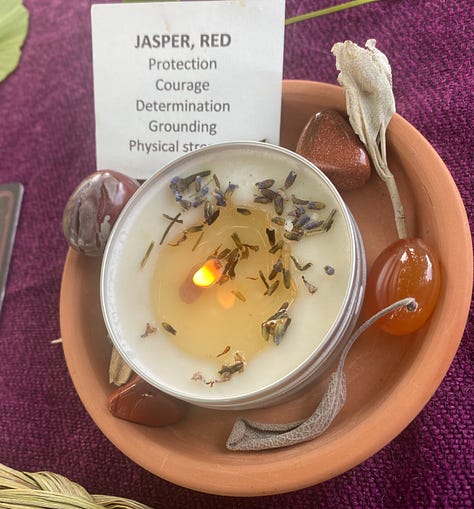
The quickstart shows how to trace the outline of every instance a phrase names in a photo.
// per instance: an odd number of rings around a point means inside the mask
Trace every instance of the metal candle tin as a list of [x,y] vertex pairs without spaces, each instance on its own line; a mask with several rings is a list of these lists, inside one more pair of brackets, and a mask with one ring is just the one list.
[[[103,258],[100,283],[101,303],[105,323],[112,342],[124,359],[137,374],[154,386],[176,397],[200,406],[218,409],[242,409],[269,406],[288,398],[323,374],[334,361],[350,337],[360,312],[364,295],[366,275],[366,258],[361,235],[352,215],[336,189],[324,174],[304,158],[284,148],[257,142],[229,142],[206,147],[179,158],[158,171],[143,184],[127,204],[113,227]],[[333,319],[323,336],[313,343],[312,331],[292,324],[294,339],[290,341],[285,337],[280,345],[267,348],[254,359],[250,360],[245,371],[232,377],[229,382],[216,384],[212,387],[191,379],[195,365],[200,364],[177,349],[165,334],[144,339],[139,336],[144,324],[153,320],[150,291],[154,259],[152,255],[144,271],[137,268],[152,235],[160,237],[154,220],[177,205],[169,194],[169,183],[173,177],[189,175],[204,167],[222,169],[224,175],[241,186],[242,197],[246,196],[263,171],[267,177],[281,177],[292,168],[312,181],[301,188],[301,192],[310,189],[313,184],[336,204],[338,227],[343,232],[344,248],[348,252],[346,272],[347,278]],[[312,301],[305,295],[298,321],[311,316],[317,309],[318,296]],[[183,320],[187,319],[184,307]],[[334,245],[334,253],[340,248]]]

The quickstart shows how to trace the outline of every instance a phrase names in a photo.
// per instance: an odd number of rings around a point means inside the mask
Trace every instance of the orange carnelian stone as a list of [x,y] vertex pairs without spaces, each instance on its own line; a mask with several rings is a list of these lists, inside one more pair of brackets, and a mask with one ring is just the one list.
[[399,335],[408,334],[417,330],[425,323],[432,313],[438,300],[440,289],[440,268],[437,256],[420,238],[408,238],[399,240],[388,246],[376,259],[368,275],[366,291],[366,307],[371,316],[385,307],[403,298],[412,297],[417,300],[417,307],[415,311],[409,311],[405,308],[401,308],[377,321],[379,327],[390,334]]

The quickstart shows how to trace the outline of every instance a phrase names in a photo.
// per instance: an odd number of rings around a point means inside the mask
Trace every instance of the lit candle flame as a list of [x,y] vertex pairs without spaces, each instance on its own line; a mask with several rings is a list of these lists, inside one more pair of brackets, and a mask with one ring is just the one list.
[[197,286],[205,288],[211,286],[219,281],[223,275],[224,267],[219,259],[215,258],[210,258],[195,272],[192,278],[193,283]]

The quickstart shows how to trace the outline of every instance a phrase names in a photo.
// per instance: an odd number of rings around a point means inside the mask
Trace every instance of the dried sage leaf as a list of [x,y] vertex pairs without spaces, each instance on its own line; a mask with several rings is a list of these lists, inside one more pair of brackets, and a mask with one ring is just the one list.
[[386,131],[391,118],[395,112],[395,101],[392,89],[392,77],[390,64],[387,57],[375,47],[376,43],[375,39],[368,39],[364,49],[350,41],[336,43],[331,50],[336,58],[336,67],[339,72],[338,81],[344,89],[346,101],[346,107],[350,123],[353,129],[365,146],[380,177],[385,183],[389,192],[393,207],[398,234],[400,238],[407,238],[407,231],[403,207],[394,177],[388,167],[386,149]]

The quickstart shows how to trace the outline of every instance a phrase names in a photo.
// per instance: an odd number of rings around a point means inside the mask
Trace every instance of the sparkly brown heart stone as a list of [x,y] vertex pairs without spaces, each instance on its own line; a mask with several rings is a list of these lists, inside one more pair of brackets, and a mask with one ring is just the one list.
[[356,189],[364,185],[370,176],[371,164],[369,156],[364,146],[345,117],[335,110],[323,110],[312,117],[303,129],[298,141],[296,152],[309,160],[328,176],[339,191],[346,191]]

